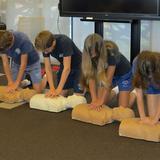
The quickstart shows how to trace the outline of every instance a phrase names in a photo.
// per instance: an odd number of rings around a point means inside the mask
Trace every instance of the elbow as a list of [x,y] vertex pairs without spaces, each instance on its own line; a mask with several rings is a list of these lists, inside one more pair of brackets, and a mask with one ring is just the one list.
[[27,66],[27,64],[22,64],[21,67],[22,70],[25,70]]

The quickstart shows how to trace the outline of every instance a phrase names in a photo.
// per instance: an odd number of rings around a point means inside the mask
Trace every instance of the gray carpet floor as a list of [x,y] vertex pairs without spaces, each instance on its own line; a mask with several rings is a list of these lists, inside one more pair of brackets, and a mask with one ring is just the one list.
[[[29,108],[29,104],[26,104],[11,110],[0,109],[0,160],[160,160],[160,143],[149,142],[141,140],[138,140],[122,137],[118,135],[119,122],[115,122],[111,124],[106,125],[102,127],[73,120],[71,118],[71,110],[66,111],[58,113],[52,113],[31,109]],[[7,83],[4,77],[0,77],[0,85]]]

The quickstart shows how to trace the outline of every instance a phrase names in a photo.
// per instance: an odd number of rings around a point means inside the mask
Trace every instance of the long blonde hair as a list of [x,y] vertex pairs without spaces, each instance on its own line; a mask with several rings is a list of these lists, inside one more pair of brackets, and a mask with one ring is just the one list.
[[[96,34],[91,34],[85,39],[83,52],[82,57],[82,72],[83,80],[88,81],[90,79],[94,79],[98,82],[96,83],[100,82],[100,80],[99,75],[103,73],[106,69],[108,65],[107,62],[107,52],[104,43],[103,39],[100,35]],[[97,63],[96,67],[94,67],[92,61],[91,56],[93,52],[96,54],[97,58]],[[86,86],[88,86],[87,84],[86,82]],[[85,83],[82,84],[85,85]]]

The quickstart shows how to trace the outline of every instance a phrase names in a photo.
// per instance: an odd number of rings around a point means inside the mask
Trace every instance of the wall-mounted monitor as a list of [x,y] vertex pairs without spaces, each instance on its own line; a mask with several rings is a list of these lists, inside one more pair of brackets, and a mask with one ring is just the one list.
[[159,2],[160,0],[59,0],[59,7],[60,15],[62,16],[81,17],[90,17],[104,19],[109,18],[118,19],[116,18],[129,19],[157,19],[159,18],[160,10],[160,6]]

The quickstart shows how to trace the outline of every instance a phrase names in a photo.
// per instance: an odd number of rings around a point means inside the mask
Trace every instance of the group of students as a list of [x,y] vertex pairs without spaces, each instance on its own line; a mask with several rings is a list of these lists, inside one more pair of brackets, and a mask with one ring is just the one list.
[[[85,91],[89,91],[91,96],[91,102],[89,105],[90,108],[99,111],[103,104],[107,104],[114,95],[114,87],[118,86],[119,93],[118,106],[128,107],[132,105],[136,97],[137,101],[137,104],[141,120],[141,122],[153,125],[159,123],[160,113],[160,54],[156,52],[146,51],[142,51],[135,59],[132,66],[119,50],[118,46],[113,41],[105,40],[98,34],[91,34],[85,39],[83,53],[80,51],[71,39],[64,35],[59,34],[55,35],[49,31],[43,31],[38,34],[35,39],[35,47],[27,36],[27,35],[21,32],[2,30],[0,32],[0,55],[2,58],[4,70],[7,78],[8,84],[6,92],[12,93],[17,90],[25,76],[29,73],[34,89],[40,94],[45,88],[48,81],[49,86],[49,90],[46,94],[47,97],[51,97],[53,98],[60,95],[67,96],[69,89],[73,89],[76,94],[84,94]],[[60,68],[57,74],[57,84],[55,87],[52,72],[50,56],[55,57],[60,63]],[[41,75],[41,69],[39,52],[43,53],[46,74],[43,78]],[[145,93],[147,96],[148,117],[145,112],[144,101],[143,96]],[[12,62],[10,67],[8,57],[12,57]],[[132,92],[133,88],[136,92]]]

